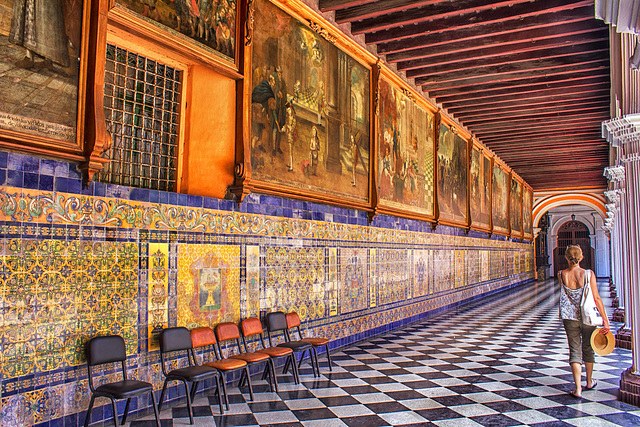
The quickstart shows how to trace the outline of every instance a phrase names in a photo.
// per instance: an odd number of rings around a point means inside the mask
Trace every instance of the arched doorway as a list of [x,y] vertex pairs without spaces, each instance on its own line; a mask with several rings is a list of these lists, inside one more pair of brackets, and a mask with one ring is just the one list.
[[588,227],[580,221],[572,220],[563,224],[558,231],[557,236],[557,245],[554,251],[554,264],[555,276],[560,271],[568,267],[568,263],[565,257],[565,251],[568,246],[573,245],[580,245],[584,257],[580,265],[584,269],[593,269],[593,250],[591,247],[591,240]]

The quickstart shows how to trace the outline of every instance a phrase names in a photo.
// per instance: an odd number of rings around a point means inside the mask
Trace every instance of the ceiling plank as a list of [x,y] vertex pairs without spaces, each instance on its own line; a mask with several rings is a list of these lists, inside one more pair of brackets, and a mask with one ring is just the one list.
[[[547,25],[551,22],[569,21],[573,19],[580,19],[586,17],[584,7],[589,8],[589,13],[593,19],[593,1],[585,0],[538,0],[530,3],[518,4],[511,7],[505,7],[494,10],[486,10],[473,14],[466,14],[439,19],[432,22],[422,22],[364,34],[366,44],[375,43],[386,43],[414,37],[429,33],[458,31],[470,28],[477,38],[484,34],[496,34],[515,29],[520,29],[542,23]],[[574,15],[563,13],[570,10],[578,10]],[[533,17],[529,22],[521,22],[528,17]],[[490,30],[491,23],[496,27],[496,31]],[[423,45],[434,44],[431,42],[419,42]],[[548,16],[536,19],[541,13]],[[555,20],[547,15],[556,15]],[[459,39],[464,38],[464,32]]]
[[332,11],[344,8],[353,7],[366,4],[371,2],[371,0],[319,0],[319,9],[323,12]]
[[441,6],[442,0],[414,0],[410,1],[404,0],[380,0],[364,2],[360,4],[341,8],[336,11],[335,19],[337,23],[343,23],[357,21],[382,16],[389,16],[396,12],[408,10],[411,13],[415,13],[415,11],[427,6]]
[[354,12],[356,8],[348,10],[341,10],[336,12],[336,22],[341,24],[349,22],[353,23],[351,29],[355,35],[374,32],[401,26],[430,22],[463,15],[477,15],[483,11],[515,6],[516,4],[527,3],[531,4],[531,0],[507,0],[490,2],[479,0],[457,0],[453,2],[449,1],[433,2],[421,2],[421,7],[416,7],[412,4],[405,1],[404,5],[400,4],[396,8],[384,10],[381,2],[359,7],[364,13]]
[[[481,107],[485,112],[502,111],[506,108],[513,108],[520,107],[535,108],[539,106],[551,105],[568,101],[575,100],[601,99],[602,97],[609,96],[609,90],[586,94],[581,92],[568,93],[556,95],[552,94],[544,99],[528,98],[517,100],[511,100],[498,105],[492,104]],[[455,117],[461,113],[477,112],[479,110],[473,105],[457,105],[445,109],[447,112]]]
[[470,130],[479,137],[486,132],[494,130],[502,132],[509,132],[518,129],[529,129],[533,127],[537,129],[542,129],[548,127],[555,127],[559,125],[573,125],[582,123],[586,125],[593,123],[599,124],[603,121],[608,119],[608,113],[600,111],[581,114],[576,114],[564,117],[557,117],[552,119],[546,118],[540,118],[523,120],[521,119],[514,121],[496,121],[492,123],[488,123],[481,125],[469,126]]
[[493,89],[458,95],[458,94],[446,96],[435,97],[437,103],[444,105],[448,105],[453,102],[468,100],[480,100],[486,98],[490,98],[498,96],[512,96],[518,94],[522,94],[540,91],[541,90],[551,90],[555,89],[562,93],[565,88],[580,86],[603,84],[610,84],[609,76],[603,76],[595,77],[590,76],[586,77],[578,77],[574,79],[557,82],[551,82],[535,84],[532,82],[531,84],[518,87],[507,87],[499,89]]
[[[594,28],[592,20],[586,17],[579,21],[554,23],[549,26],[510,31],[495,35],[487,33],[486,37],[462,39],[454,38],[449,41],[418,48],[403,50],[396,52],[378,52],[386,54],[385,60],[390,63],[419,58],[428,58],[446,54],[452,54],[492,46],[509,46],[527,41],[532,42],[558,37],[580,35],[587,37],[591,33],[607,29],[606,25]],[[441,35],[445,33],[435,33]]]
[[[580,62],[564,64],[560,66],[548,68],[541,70],[520,70],[497,74],[490,74],[475,76],[470,76],[464,79],[464,73],[457,77],[449,75],[447,80],[435,80],[423,85],[422,90],[428,93],[433,90],[446,89],[484,84],[497,83],[512,81],[525,81],[530,78],[554,75],[571,75],[582,71],[597,70],[609,69],[608,65],[609,63],[608,58],[601,57],[589,62]],[[416,84],[420,85],[419,79],[416,79]]]
[[575,106],[561,106],[554,109],[544,109],[518,110],[514,111],[511,108],[510,112],[501,114],[481,117],[477,117],[464,118],[458,115],[457,119],[466,126],[472,126],[499,121],[532,118],[546,118],[551,119],[564,116],[572,115],[577,113],[598,112],[607,111],[610,105],[604,101],[600,103],[582,104]]
[[609,33],[607,29],[593,33],[570,36],[563,35],[558,37],[541,40],[535,42],[527,41],[511,45],[502,45],[453,53],[449,53],[437,56],[409,60],[397,62],[397,69],[402,71],[420,68],[427,66],[433,66],[453,63],[458,64],[464,61],[470,60],[487,62],[492,63],[489,61],[504,62],[501,58],[518,54],[526,54],[521,57],[527,59],[536,58],[540,56],[547,56],[546,49],[563,49],[568,46],[581,45],[603,41],[608,41],[609,37]]
[[607,39],[590,43],[577,44],[568,47],[544,49],[539,51],[515,53],[511,55],[505,55],[486,59],[468,60],[407,70],[406,74],[408,78],[417,78],[418,85],[426,83],[423,79],[430,77],[436,79],[446,73],[459,73],[464,71],[473,76],[492,73],[492,69],[498,69],[499,73],[523,70],[547,68],[569,63],[582,63],[601,58],[603,53],[608,52],[609,46]]

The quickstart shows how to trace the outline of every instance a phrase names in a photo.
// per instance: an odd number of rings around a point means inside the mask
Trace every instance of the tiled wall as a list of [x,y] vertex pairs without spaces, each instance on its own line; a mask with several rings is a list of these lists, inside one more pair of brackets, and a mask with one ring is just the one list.
[[[83,423],[89,395],[82,347],[90,336],[111,333],[121,334],[126,339],[131,375],[154,383],[159,388],[163,382],[154,335],[164,326],[212,325],[278,309],[300,313],[305,333],[330,337],[334,348],[397,327],[467,299],[533,278],[533,249],[530,243],[508,241],[501,237],[443,227],[433,231],[428,223],[385,216],[376,217],[370,226],[364,212],[254,194],[239,206],[230,201],[93,183],[85,189],[74,164],[0,151],[0,336],[1,426],[17,426],[39,424],[62,425]],[[97,409],[93,421],[111,416],[111,411]],[[147,406],[146,400],[139,400],[132,408]]]

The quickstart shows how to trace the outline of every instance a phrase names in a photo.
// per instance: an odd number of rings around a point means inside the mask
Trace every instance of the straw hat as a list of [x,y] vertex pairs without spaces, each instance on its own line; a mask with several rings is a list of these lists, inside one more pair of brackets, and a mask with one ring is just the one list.
[[601,328],[596,328],[593,332],[591,336],[591,345],[594,350],[597,354],[605,356],[610,354],[613,350],[615,346],[615,339],[613,334],[610,330],[607,334],[603,334],[600,332]]

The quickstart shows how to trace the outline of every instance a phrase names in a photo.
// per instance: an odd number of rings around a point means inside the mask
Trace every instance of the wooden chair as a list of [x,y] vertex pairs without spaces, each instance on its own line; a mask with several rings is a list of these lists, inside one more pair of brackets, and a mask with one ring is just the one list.
[[239,326],[232,322],[227,322],[216,325],[215,332],[220,346],[224,342],[230,342],[231,346],[227,346],[227,350],[232,353],[227,357],[230,359],[237,359],[245,361],[250,366],[265,363],[265,367],[263,373],[263,378],[269,377],[269,383],[273,390],[278,391],[277,384],[277,380],[275,377],[275,368],[271,359],[268,354],[261,352],[249,352],[247,348],[243,351]]
[[[329,366],[329,370],[332,371],[332,363],[330,355],[328,343],[329,343],[329,339],[322,337],[303,337],[301,333],[300,326],[301,324],[299,316],[296,312],[286,313],[287,328],[297,330],[301,341],[307,342],[311,344],[313,348],[315,355],[316,363],[318,363],[318,359],[317,350],[318,347],[325,347],[326,354]],[[319,371],[319,366],[317,365],[318,373]]]
[[[294,357],[293,351],[291,348],[281,347],[266,346],[264,339],[262,324],[258,318],[250,318],[242,320],[241,325],[242,332],[245,349],[248,349],[247,341],[257,337],[256,342],[259,346],[257,351],[268,354],[272,361],[274,368],[276,360],[286,356],[286,361],[285,366],[292,362],[292,374],[296,385],[300,383],[299,377]],[[275,377],[275,369],[274,371],[274,379]],[[287,373],[286,369],[283,373]],[[277,387],[277,379],[275,382]]]
[[248,384],[251,400],[254,398],[247,362],[243,360],[235,358],[236,359],[223,358],[214,331],[209,327],[201,327],[190,330],[191,339],[194,350],[198,348],[203,348],[211,347],[213,351],[213,360],[205,361],[203,351],[203,365],[212,367],[216,369],[220,372],[222,379],[222,388],[224,395],[227,410],[229,410],[229,402],[226,387],[226,373],[240,370],[242,371],[239,384],[243,384],[245,378]]
[[[183,327],[174,327],[161,330],[159,338],[160,346],[161,365],[165,378],[158,407],[161,408],[164,395],[169,381],[179,381],[183,382],[185,387],[188,411],[189,412],[190,424],[194,424],[192,406],[192,401],[195,396],[198,384],[205,380],[214,379],[216,384],[220,413],[223,414],[222,397],[222,393],[220,387],[220,374],[218,370],[209,366],[199,366],[195,364],[195,358],[189,330]],[[186,354],[188,361],[188,366],[167,371],[165,360],[166,354],[170,352]],[[189,388],[188,383],[192,383],[191,390]]]
[[[93,337],[87,344],[86,351],[89,387],[91,391],[91,397],[85,420],[84,426],[88,427],[94,402],[96,397],[108,397],[112,402],[114,426],[118,427],[116,399],[127,399],[121,425],[125,424],[132,398],[143,394],[150,393],[157,426],[160,427],[158,409],[153,391],[153,387],[151,383],[127,379],[126,362],[126,351],[124,339],[117,335]],[[121,362],[123,381],[108,383],[95,387],[93,380],[93,367],[114,362]]]

